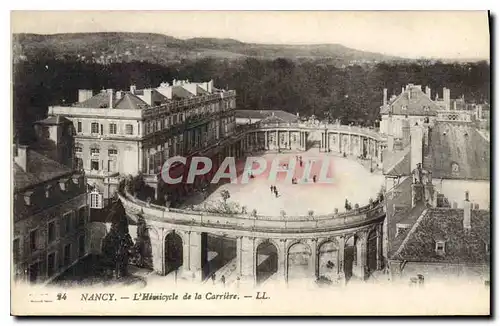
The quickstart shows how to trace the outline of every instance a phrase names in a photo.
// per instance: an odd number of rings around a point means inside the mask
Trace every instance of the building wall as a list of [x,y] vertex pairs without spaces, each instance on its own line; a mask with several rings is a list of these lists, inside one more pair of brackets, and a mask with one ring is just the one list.
[[425,119],[428,118],[430,123],[433,123],[437,118],[433,116],[410,116],[406,117],[405,115],[391,115],[393,116],[386,115],[382,115],[382,119],[380,123],[380,132],[384,134],[392,134],[396,138],[403,138],[403,121],[408,119],[410,126],[414,126],[417,122],[420,126],[423,124]]
[[436,263],[414,262],[409,262],[404,265],[403,271],[395,277],[396,280],[405,281],[409,282],[411,277],[415,277],[419,274],[424,275],[424,283],[434,282],[439,283],[444,281],[451,282],[467,279],[471,282],[483,282],[490,279],[490,267],[487,265],[474,265],[456,264]]
[[[87,227],[89,223],[89,212],[86,193],[79,190],[72,199],[59,202],[30,216],[25,216],[16,220],[13,229],[13,246],[16,277],[20,279],[29,280],[28,273],[29,267],[40,262],[38,281],[46,281],[58,275],[89,252],[90,236]],[[55,265],[53,273],[49,275],[48,268],[49,264],[48,260],[51,253],[55,253]],[[69,260],[64,260],[65,245],[70,245],[70,251]],[[30,233],[36,230],[35,246],[32,250]],[[53,226],[54,236],[49,243],[49,223]],[[79,242],[82,235],[84,239],[84,251],[80,252]],[[16,240],[19,245],[16,249]],[[69,225],[65,227],[68,220]]]
[[463,202],[465,198],[465,192],[469,190],[469,199],[472,203],[479,204],[479,209],[489,209],[490,203],[490,181],[474,180],[469,181],[467,180],[437,179],[433,179],[433,183],[437,191],[445,196],[453,208],[453,202],[457,203],[457,208],[463,208]]

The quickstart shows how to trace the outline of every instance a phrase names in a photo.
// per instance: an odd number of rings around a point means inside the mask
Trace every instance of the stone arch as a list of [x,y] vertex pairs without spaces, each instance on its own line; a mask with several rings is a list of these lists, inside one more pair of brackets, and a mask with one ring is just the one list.
[[292,244],[288,247],[287,254],[287,280],[300,280],[309,277],[311,273],[311,258],[312,252],[310,246],[303,242],[299,241]]
[[274,244],[273,241],[265,240],[259,243],[256,247],[255,254],[255,274],[257,285],[265,281],[278,272],[278,253],[279,247]]
[[318,265],[318,278],[324,278],[332,281],[337,278],[339,270],[339,247],[338,242],[334,239],[327,239],[319,244],[317,249]]
[[173,271],[178,270],[183,264],[183,239],[180,234],[174,231],[167,233],[165,237],[163,242],[164,246],[164,274],[166,275]]

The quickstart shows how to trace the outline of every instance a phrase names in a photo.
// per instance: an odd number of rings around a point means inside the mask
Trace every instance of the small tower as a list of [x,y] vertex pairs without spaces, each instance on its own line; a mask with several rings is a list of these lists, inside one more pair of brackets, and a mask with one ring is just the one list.
[[62,116],[49,116],[48,118],[35,122],[35,129],[37,140],[33,147],[38,151],[42,153],[46,156],[68,167],[73,168],[74,166],[74,129],[72,121]]

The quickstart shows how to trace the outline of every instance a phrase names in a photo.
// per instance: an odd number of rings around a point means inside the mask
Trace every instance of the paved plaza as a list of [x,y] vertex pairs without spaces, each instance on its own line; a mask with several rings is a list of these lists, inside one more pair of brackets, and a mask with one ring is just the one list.
[[[229,191],[230,195],[228,202],[233,202],[245,207],[249,213],[255,208],[258,215],[279,215],[283,209],[287,215],[307,215],[310,210],[314,211],[314,215],[333,213],[336,207],[341,212],[345,211],[344,205],[347,198],[353,206],[357,203],[361,206],[368,204],[370,198],[375,199],[384,181],[383,175],[376,173],[372,173],[353,158],[345,158],[319,152],[316,147],[306,152],[289,154],[273,154],[269,153],[261,156],[268,162],[268,167],[265,172],[250,179],[248,183],[242,183],[241,178],[246,172],[239,176],[237,184],[231,183],[224,184],[206,198],[205,203],[213,203],[221,200],[221,191],[225,189]],[[290,160],[296,160],[296,165],[294,171],[294,177],[298,179],[303,177],[307,159],[315,159],[308,177],[310,184],[293,184],[285,178],[286,173],[279,173],[276,182],[269,181],[270,164],[275,159],[279,159],[282,164],[289,164]],[[322,164],[328,164],[328,177],[334,180],[330,183],[322,183],[318,180],[315,184],[312,180],[314,175],[319,179]],[[271,192],[270,185],[277,186],[278,196]],[[303,163],[300,167],[299,156],[301,157]]]

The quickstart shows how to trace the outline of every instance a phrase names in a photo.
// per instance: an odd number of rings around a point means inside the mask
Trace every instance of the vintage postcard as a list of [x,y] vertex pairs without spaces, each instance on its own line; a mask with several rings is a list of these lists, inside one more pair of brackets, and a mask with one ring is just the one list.
[[12,126],[11,309],[12,315],[128,315],[132,316],[247,315],[329,315],[333,316],[392,315],[490,315],[490,41],[488,12],[408,12],[152,11],[12,11]]

